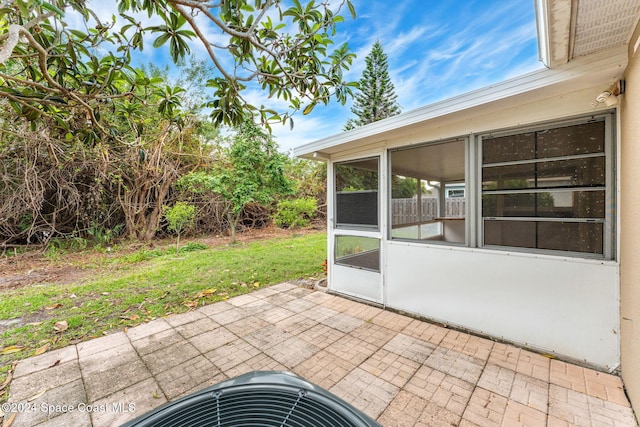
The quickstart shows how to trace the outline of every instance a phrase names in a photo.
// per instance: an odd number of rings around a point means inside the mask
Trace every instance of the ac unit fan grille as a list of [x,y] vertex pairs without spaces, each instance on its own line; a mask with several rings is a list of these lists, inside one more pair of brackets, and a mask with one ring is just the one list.
[[178,426],[199,427],[250,427],[254,426],[267,427],[374,427],[380,425],[357,410],[328,392],[291,374],[279,372],[271,373],[258,372],[247,374],[201,391],[159,408],[126,424],[127,427],[174,427]]

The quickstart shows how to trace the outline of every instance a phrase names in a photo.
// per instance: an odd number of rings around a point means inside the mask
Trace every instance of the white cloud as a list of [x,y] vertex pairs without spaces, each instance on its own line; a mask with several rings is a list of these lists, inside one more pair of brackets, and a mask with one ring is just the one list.
[[419,40],[425,40],[425,35],[431,30],[425,26],[412,27],[408,32],[401,32],[393,38],[392,42],[382,46],[386,50],[384,51],[392,52],[396,55],[400,54],[411,48],[412,44]]
[[[348,107],[340,105],[334,101],[327,106],[320,104],[309,115],[303,115],[300,110],[293,115],[294,126],[291,130],[288,120],[286,124],[275,123],[271,125],[273,134],[280,147],[281,151],[288,152],[293,148],[323,137],[339,133],[347,120],[350,112]],[[246,91],[243,95],[248,102],[257,106],[263,105],[280,112],[290,111],[288,102],[278,98],[269,98],[266,93],[257,89]]]
[[333,135],[340,132],[341,128],[336,129],[337,122],[340,120],[335,117],[327,118],[322,115],[310,116],[306,116],[298,114],[293,117],[294,121],[294,128],[290,129],[289,125],[276,125],[272,126],[272,131],[282,152],[289,152],[294,148],[327,136]]
[[475,17],[463,25],[456,25],[455,21],[438,29],[438,45],[427,43],[417,44],[416,50],[423,54],[420,59],[407,62],[412,66],[395,69],[394,82],[400,103],[406,110],[416,108],[431,102],[473,90],[537,68],[537,58],[532,55],[527,59],[520,58],[523,49],[529,49],[535,42],[535,29],[534,22],[517,18],[518,14],[511,2],[506,2],[498,8],[493,8]]

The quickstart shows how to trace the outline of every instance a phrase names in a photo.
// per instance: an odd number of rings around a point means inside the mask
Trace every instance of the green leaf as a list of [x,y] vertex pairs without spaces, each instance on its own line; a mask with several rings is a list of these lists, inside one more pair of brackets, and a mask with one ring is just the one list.
[[158,48],[165,44],[171,37],[172,36],[168,33],[166,33],[159,36],[159,37],[154,40],[153,45],[154,48]]
[[74,49],[74,45],[70,40],[69,43],[67,45],[67,51],[69,56],[74,63],[75,61],[76,63],[77,59],[76,53]]
[[28,4],[25,1],[21,0],[16,0],[15,2],[20,12],[23,16],[29,16],[30,12]]
[[42,3],[41,4],[42,8],[44,9],[55,13],[61,17],[64,17],[64,11],[60,9],[54,5],[44,2]]
[[88,37],[89,36],[85,33],[81,31],[73,29],[69,29],[70,33],[74,35],[80,39],[84,39]]
[[351,15],[353,19],[356,19],[356,12],[355,8],[351,2],[352,1],[348,0],[346,2],[349,9]]
[[315,107],[317,104],[317,102],[313,102],[309,104],[308,104],[303,111],[303,115],[306,115],[312,112],[312,111]]

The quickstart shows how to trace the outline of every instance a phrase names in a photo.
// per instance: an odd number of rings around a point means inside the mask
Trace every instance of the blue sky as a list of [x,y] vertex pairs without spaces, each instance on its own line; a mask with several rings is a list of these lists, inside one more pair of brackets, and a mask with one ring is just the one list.
[[[338,28],[337,41],[346,42],[358,56],[346,78],[358,81],[363,73],[365,58],[375,41],[379,39],[388,58],[389,71],[402,111],[406,112],[435,102],[542,68],[538,58],[534,4],[533,0],[493,0],[449,1],[399,0],[393,7],[388,0],[353,0],[358,15],[356,21],[348,17]],[[343,106],[338,103],[333,103],[328,106],[317,106],[309,116],[295,115],[293,132],[288,127],[274,126],[274,133],[281,148],[286,151],[306,143],[341,132],[344,123],[351,117],[350,104]]]
[[[394,3],[387,0],[352,0],[357,12],[357,19],[353,19],[344,11],[345,23],[339,24],[335,40],[337,46],[345,42],[358,55],[345,80],[359,81],[365,66],[365,58],[376,40],[380,41],[388,58],[389,71],[402,111],[407,112],[434,102],[477,89],[542,68],[538,58],[534,6],[534,0],[470,0],[456,1],[400,0]],[[354,115],[350,112],[351,103],[344,105],[334,102],[327,106],[319,105],[306,117],[300,112],[294,116],[294,129],[277,124],[273,126],[273,132],[282,151],[289,151],[298,146],[341,132],[346,121]],[[136,58],[139,63],[153,62],[160,66],[168,61],[167,48],[152,49],[150,40],[146,42],[147,48]],[[281,111],[287,107],[287,102],[267,98],[265,93],[256,88],[247,93],[247,98],[257,105],[263,104]],[[91,6],[105,19],[114,12],[114,3],[93,1]],[[199,42],[193,42],[192,52],[196,57],[208,58]],[[221,35],[211,30],[207,36],[213,41]],[[139,18],[150,23],[145,14]],[[329,0],[336,5],[341,0]]]

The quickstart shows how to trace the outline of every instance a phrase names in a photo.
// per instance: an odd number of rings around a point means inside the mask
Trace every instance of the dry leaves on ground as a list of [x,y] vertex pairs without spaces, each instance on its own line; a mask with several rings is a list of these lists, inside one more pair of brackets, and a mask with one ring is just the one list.
[[10,345],[12,346],[5,347],[0,350],[0,355],[6,355],[22,351],[26,348],[25,346],[17,345]]
[[67,330],[68,328],[68,324],[66,320],[62,320],[64,321],[59,321],[55,322],[54,327],[55,332],[57,333],[61,333]]

